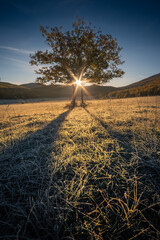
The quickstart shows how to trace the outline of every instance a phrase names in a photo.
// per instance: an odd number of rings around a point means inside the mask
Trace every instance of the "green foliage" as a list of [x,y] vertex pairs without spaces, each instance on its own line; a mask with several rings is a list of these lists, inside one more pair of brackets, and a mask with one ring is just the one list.
[[40,29],[42,33],[42,37],[44,37],[50,49],[45,51],[38,51],[33,55],[31,55],[31,65],[37,65],[39,64],[46,65],[35,72],[43,76],[37,78],[37,82],[44,84],[45,83],[51,81],[53,84],[57,82],[70,83],[75,81],[74,77],[78,78],[82,78],[86,81],[91,82],[98,84],[104,83],[113,78],[122,76],[124,73],[119,67],[123,62],[120,58],[119,54],[121,50],[116,40],[111,35],[105,34],[105,35],[100,31],[98,31],[89,24],[89,26],[81,19],[77,18],[77,20],[73,23],[71,31],[64,32],[62,27],[57,27],[51,28],[47,27],[45,28],[41,26]]

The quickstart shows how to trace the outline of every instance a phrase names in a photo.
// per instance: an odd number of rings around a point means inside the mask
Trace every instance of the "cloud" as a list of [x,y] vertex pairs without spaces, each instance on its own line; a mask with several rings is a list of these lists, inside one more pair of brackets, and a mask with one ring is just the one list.
[[23,60],[7,57],[4,58],[7,60],[8,64],[14,64],[12,65],[16,66],[17,69],[21,69],[22,71],[30,73],[34,73],[34,70],[38,70],[39,68],[36,66],[30,66],[29,62]]
[[30,64],[26,61],[17,59],[8,57],[4,57],[7,59],[20,64]]
[[1,49],[5,49],[10,51],[14,51],[18,53],[27,54],[32,54],[35,52],[23,49],[20,49],[7,46],[0,46]]

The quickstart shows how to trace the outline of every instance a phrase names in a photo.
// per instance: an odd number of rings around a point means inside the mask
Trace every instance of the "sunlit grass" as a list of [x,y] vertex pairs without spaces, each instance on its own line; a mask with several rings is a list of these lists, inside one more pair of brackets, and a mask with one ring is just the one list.
[[160,97],[146,98],[103,100],[88,101],[86,108],[77,107],[69,111],[65,107],[68,102],[52,102],[28,104],[6,105],[0,106],[1,114],[1,171],[2,193],[0,206],[3,216],[1,232],[1,236],[8,239],[31,239],[35,238],[42,239],[123,239],[160,239],[159,221],[160,201],[160,174]]

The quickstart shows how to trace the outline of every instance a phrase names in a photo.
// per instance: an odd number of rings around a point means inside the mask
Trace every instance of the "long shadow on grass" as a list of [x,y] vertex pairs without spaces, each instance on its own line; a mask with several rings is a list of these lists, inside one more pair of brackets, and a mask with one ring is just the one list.
[[[110,136],[118,141],[119,145],[125,149],[120,154],[125,161],[123,163],[124,168],[126,168],[126,175],[129,181],[123,182],[122,183],[118,182],[118,186],[124,186],[121,189],[122,197],[124,193],[122,189],[134,189],[135,186],[137,186],[138,192],[142,192],[143,194],[140,201],[142,202],[137,205],[137,208],[141,210],[145,216],[144,220],[136,218],[135,222],[139,222],[138,227],[140,226],[144,227],[143,223],[144,224],[151,222],[150,223],[155,227],[153,232],[153,236],[157,233],[157,239],[159,239],[160,233],[159,235],[160,230],[159,225],[160,219],[159,215],[160,207],[156,198],[153,200],[152,196],[159,196],[160,192],[159,184],[160,178],[159,170],[159,166],[158,162],[156,158],[156,154],[152,158],[148,158],[144,155],[140,155],[140,158],[137,154],[137,159],[136,163],[132,166],[133,163],[127,167],[127,159],[130,164],[130,160],[135,150],[132,144],[132,137],[131,132],[129,136],[128,136],[115,130],[114,127],[110,126],[98,117],[91,113],[90,113],[88,109],[84,108],[86,112],[102,126],[103,126],[105,130],[109,133],[109,138]],[[135,172],[138,179],[138,185],[136,181],[134,184],[134,178]],[[134,199],[132,195],[134,190],[130,191],[130,200]],[[147,233],[152,234],[152,226]],[[127,239],[124,238],[120,236],[120,239]],[[117,189],[115,185],[114,191]],[[158,156],[157,154],[157,158],[159,158]],[[135,156],[136,158],[136,151]],[[152,237],[148,237],[151,238],[152,240]]]
[[53,163],[53,171],[54,167],[54,158],[52,153],[56,152],[55,145],[55,141],[62,123],[63,123],[65,119],[72,109],[68,110],[69,111],[64,112],[42,129],[39,130],[22,140],[14,143],[14,145],[7,149],[1,157],[1,166],[0,171],[1,177],[0,192],[0,216],[3,217],[0,221],[0,236],[4,239],[30,239],[33,237],[40,239],[49,239],[52,234],[56,235],[58,231],[56,227],[58,224],[56,219],[58,219],[58,215],[54,210],[54,203],[56,205],[54,198],[54,189],[52,189],[52,199],[49,199],[51,179],[52,173],[48,165]]
[[[131,159],[132,155],[136,156],[137,153],[135,151],[134,146],[132,146],[132,134],[133,133],[129,132],[123,134],[118,131],[114,130],[113,127],[112,127],[107,124],[102,120],[93,114],[89,112],[86,108],[84,108],[87,113],[94,119],[99,122],[100,125],[104,127],[104,128],[109,134],[109,135],[117,141],[122,148],[123,146],[123,152],[121,152],[121,155],[126,161]],[[155,179],[155,175],[159,180],[160,175],[159,174],[158,168],[159,170],[159,165],[157,165],[156,157],[159,158],[159,157],[155,152],[152,158],[147,157],[143,152],[142,155],[138,156],[137,154],[137,158],[138,160],[135,165],[137,173],[137,174],[140,173],[141,174],[141,178],[142,180],[142,175],[145,176],[152,176],[154,180]],[[159,192],[159,191],[155,183],[155,191],[157,191],[159,195]],[[133,164],[133,168],[131,164],[131,168],[135,169]],[[151,183],[152,185],[152,189],[153,187],[153,183]],[[154,163],[155,165],[155,166],[153,165]],[[155,163],[152,162],[154,161]]]
[[84,109],[85,111],[102,126],[108,133],[111,137],[118,141],[121,146],[126,148],[128,153],[128,155],[127,153],[125,154],[129,157],[132,150],[129,145],[130,144],[129,141],[131,140],[132,136],[130,132],[128,130],[128,132],[123,134],[118,131],[117,131],[110,126],[105,122],[98,117],[93,114],[94,113],[89,112],[89,110],[85,108]]

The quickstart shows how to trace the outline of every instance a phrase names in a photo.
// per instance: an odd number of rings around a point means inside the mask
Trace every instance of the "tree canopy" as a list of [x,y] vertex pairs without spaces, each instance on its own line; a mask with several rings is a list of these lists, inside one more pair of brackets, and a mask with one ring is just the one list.
[[36,81],[43,84],[49,82],[53,84],[57,83],[64,83],[66,84],[75,82],[75,79],[79,79],[84,81],[93,83],[98,84],[102,84],[108,81],[113,78],[121,77],[124,73],[119,67],[123,62],[120,56],[120,52],[122,48],[118,45],[117,40],[108,34],[102,34],[102,30],[96,30],[96,28],[91,26],[92,24],[87,25],[81,18],[77,18],[75,22],[73,23],[71,31],[63,31],[63,27],[56,27],[52,28],[40,26],[40,30],[48,45],[50,50],[42,51],[38,51],[34,54],[29,57],[31,57],[30,64],[33,65],[37,65],[42,64],[42,67],[35,72],[40,75]]

